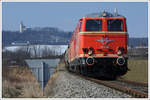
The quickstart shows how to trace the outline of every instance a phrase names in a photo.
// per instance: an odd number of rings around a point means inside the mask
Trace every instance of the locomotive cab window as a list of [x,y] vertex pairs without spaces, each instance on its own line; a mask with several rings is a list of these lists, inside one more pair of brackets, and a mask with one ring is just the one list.
[[102,29],[102,20],[97,19],[99,20],[93,19],[89,19],[91,20],[87,20],[86,23],[86,31],[101,31]]
[[107,30],[110,31],[123,31],[123,21],[118,19],[114,19],[112,20],[108,20],[107,23]]

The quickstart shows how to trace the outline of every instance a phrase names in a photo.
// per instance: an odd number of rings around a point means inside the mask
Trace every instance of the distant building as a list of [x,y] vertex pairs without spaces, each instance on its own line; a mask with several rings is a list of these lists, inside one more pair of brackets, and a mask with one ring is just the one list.
[[25,41],[19,42],[15,42],[17,41],[13,42],[12,41],[11,45],[19,46],[23,46],[28,45],[31,43],[29,41],[23,42]]
[[20,33],[22,33],[25,29],[26,28],[23,24],[23,22],[21,22],[20,25]]

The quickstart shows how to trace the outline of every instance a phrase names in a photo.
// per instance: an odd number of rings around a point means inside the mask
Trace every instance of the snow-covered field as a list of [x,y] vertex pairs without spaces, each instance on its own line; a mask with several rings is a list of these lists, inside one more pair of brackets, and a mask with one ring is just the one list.
[[31,50],[32,53],[34,49],[38,50],[36,51],[40,53],[41,52],[45,49],[46,49],[57,52],[59,55],[64,53],[68,46],[69,45],[30,45],[28,46],[11,46],[5,47],[4,46],[3,51],[9,50],[8,51],[16,52],[15,51],[20,49],[21,48],[25,48],[23,49],[27,48]]

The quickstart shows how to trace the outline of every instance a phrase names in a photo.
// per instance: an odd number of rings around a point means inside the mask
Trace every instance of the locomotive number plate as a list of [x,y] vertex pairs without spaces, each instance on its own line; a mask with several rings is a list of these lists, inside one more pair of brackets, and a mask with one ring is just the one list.
[[107,49],[110,47],[108,46],[102,46],[99,48]]

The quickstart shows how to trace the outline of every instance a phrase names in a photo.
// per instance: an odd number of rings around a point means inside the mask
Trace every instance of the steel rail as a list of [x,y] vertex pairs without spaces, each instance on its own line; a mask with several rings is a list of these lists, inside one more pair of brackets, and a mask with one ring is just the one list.
[[91,78],[85,78],[92,81],[93,81],[97,83],[102,84],[108,87],[113,88],[122,92],[132,95],[133,97],[140,98],[148,98],[148,93],[143,92],[139,91],[129,88],[128,88],[114,84],[110,82],[99,80]]
[[124,87],[120,85],[115,84],[108,81],[101,80],[92,78],[91,77],[87,77],[77,74],[69,72],[72,74],[72,75],[83,78],[84,79],[91,81],[96,83],[101,84],[103,85],[117,90],[128,94],[131,95],[136,98],[148,98],[148,93],[147,93],[137,90],[130,88]]
[[148,83],[140,82],[130,80],[124,79],[119,77],[119,78],[116,79],[119,81],[129,83],[138,85],[146,87],[148,87]]

